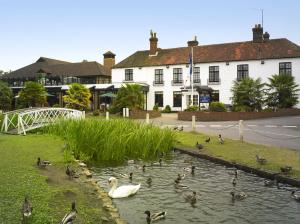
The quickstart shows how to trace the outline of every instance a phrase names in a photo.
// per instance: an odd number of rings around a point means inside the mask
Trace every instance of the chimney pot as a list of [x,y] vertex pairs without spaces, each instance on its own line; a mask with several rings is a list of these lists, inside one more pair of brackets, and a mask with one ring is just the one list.
[[199,42],[197,40],[197,36],[194,36],[194,40],[188,41],[187,43],[189,48],[190,47],[198,46]]
[[257,25],[256,23],[254,28],[252,28],[253,36],[253,42],[255,43],[259,43],[263,41],[263,27],[259,24]]
[[263,35],[263,39],[266,41],[268,41],[270,38],[270,34],[267,32],[266,31]]
[[149,38],[150,43],[150,47],[149,56],[155,56],[157,53],[157,48],[158,38],[156,36],[156,32],[153,33],[152,29],[150,32],[150,40]]

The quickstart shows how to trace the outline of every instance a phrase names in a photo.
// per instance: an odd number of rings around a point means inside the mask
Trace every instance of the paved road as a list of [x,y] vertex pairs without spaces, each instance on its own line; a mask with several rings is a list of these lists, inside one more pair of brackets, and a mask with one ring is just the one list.
[[[295,149],[300,151],[300,116],[291,116],[289,117],[272,118],[264,119],[250,120],[244,121],[244,141],[255,143]],[[226,138],[239,139],[238,122],[236,121],[230,121],[226,122],[196,122],[196,131],[209,134],[221,134]],[[192,131],[191,122],[183,121],[177,121],[177,114],[167,114],[169,115],[164,115],[160,118],[153,119],[152,122],[161,126],[175,127],[176,126],[183,126],[184,131]]]

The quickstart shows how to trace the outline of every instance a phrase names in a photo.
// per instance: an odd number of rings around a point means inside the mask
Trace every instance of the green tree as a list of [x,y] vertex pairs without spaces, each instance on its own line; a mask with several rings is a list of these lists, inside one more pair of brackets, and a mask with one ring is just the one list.
[[43,85],[40,84],[36,82],[31,81],[27,81],[29,82],[26,82],[24,88],[18,93],[19,97],[18,99],[22,105],[26,107],[29,106],[35,107],[39,106],[43,106],[43,104],[47,102],[47,93]]
[[114,102],[114,104],[113,106],[117,108],[120,112],[121,109],[126,107],[130,109],[143,109],[144,101],[144,96],[141,89],[141,86],[137,84],[125,84],[127,85],[121,87],[118,91],[117,96]]
[[66,91],[67,95],[63,96],[63,99],[66,104],[66,107],[75,109],[82,110],[89,108],[91,101],[90,102],[91,95],[90,90],[83,85],[78,83],[74,83],[70,85],[69,86],[69,90]]
[[12,90],[8,87],[7,83],[0,81],[0,109],[5,111],[10,110],[12,102],[12,96],[13,98]]
[[260,111],[262,108],[264,101],[264,83],[262,83],[260,78],[256,79],[248,78],[244,78],[243,80],[239,81],[234,81],[233,86],[231,90],[233,94],[232,100],[233,108],[236,111]]
[[285,74],[281,74],[277,75],[274,75],[270,78],[268,78],[270,83],[266,84],[268,88],[268,93],[267,97],[266,102],[269,107],[278,108],[290,108],[297,104],[299,101],[298,99],[299,85],[296,84],[293,76]]

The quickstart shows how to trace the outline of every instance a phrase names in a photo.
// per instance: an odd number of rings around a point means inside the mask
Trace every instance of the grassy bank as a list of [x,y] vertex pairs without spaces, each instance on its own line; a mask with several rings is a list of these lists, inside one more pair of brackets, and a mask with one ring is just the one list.
[[[280,167],[288,165],[288,166],[292,166],[293,170],[291,176],[300,180],[300,152],[295,150],[258,145],[239,141],[237,140],[225,139],[225,144],[219,144],[217,136],[211,136],[210,135],[211,139],[210,143],[205,143],[205,139],[209,136],[197,133],[179,132],[176,134],[176,138],[180,143],[180,145],[196,148],[194,146],[197,141],[204,145],[203,153],[222,158],[231,162],[235,162],[253,167],[268,170],[275,172],[280,172]],[[267,159],[268,163],[265,165],[259,165],[256,161],[255,155],[259,155]]]
[[68,149],[73,152],[76,158],[80,158],[84,160],[107,161],[123,161],[126,159],[149,159],[157,157],[160,153],[164,153],[168,151],[172,148],[174,141],[174,135],[172,131],[167,129],[161,129],[153,125],[147,125],[127,119],[112,119],[108,121],[101,119],[86,119],[84,120],[62,120],[56,124],[46,127],[44,132],[59,136],[64,139],[68,144]]
[[[1,157],[0,170],[0,223],[6,224],[13,223],[20,223],[21,217],[21,207],[25,195],[28,195],[33,207],[33,215],[30,223],[44,224],[53,223],[58,223],[66,212],[70,210],[71,201],[77,201],[78,216],[75,223],[102,223],[101,216],[107,215],[100,209],[102,205],[98,199],[93,195],[93,190],[87,186],[78,182],[71,181],[66,177],[65,172],[64,155],[62,149],[63,144],[62,140],[50,136],[32,135],[24,136],[0,135],[0,153]],[[44,170],[36,168],[36,159],[38,156],[51,161],[54,165]]]

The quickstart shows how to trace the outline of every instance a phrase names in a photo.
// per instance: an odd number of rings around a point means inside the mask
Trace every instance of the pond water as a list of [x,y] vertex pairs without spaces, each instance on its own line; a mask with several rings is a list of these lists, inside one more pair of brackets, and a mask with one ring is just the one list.
[[[234,176],[234,170],[214,163],[187,155],[175,152],[162,160],[162,166],[152,166],[148,163],[144,173],[140,168],[144,163],[140,162],[136,164],[114,167],[94,167],[95,178],[99,180],[101,186],[109,191],[108,178],[112,176],[119,178],[119,186],[125,184],[130,184],[129,178],[122,178],[120,174],[128,174],[133,171],[133,184],[141,183],[141,188],[137,194],[128,198],[118,199],[113,199],[114,203],[119,210],[121,217],[126,220],[131,224],[141,224],[146,223],[146,219],[145,210],[156,211],[166,211],[168,216],[164,219],[157,222],[164,224],[210,223],[277,223],[300,224],[300,204],[290,198],[291,190],[297,190],[299,195],[299,189],[287,186],[275,187],[265,187],[263,178],[240,171],[239,172],[237,184],[235,188],[237,192],[245,192],[248,196],[245,200],[239,201],[232,201],[230,193],[233,189],[231,181]],[[180,183],[189,186],[189,189],[181,189],[175,188],[174,181],[179,173],[187,173],[186,177]],[[186,201],[184,196],[191,193],[192,191],[196,191],[198,196],[196,204],[192,205]],[[195,164],[196,168],[194,176],[182,169]],[[148,177],[152,177],[152,183],[150,187],[146,182]]]

